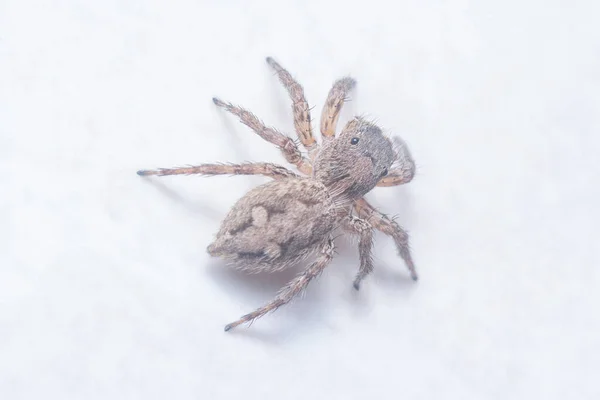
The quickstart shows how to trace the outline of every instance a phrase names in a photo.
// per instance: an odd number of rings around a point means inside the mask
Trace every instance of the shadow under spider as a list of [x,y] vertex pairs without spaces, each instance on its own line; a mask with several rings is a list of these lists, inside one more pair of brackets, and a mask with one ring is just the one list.
[[223,211],[218,210],[211,205],[200,200],[190,200],[185,198],[180,194],[170,188],[164,183],[158,179],[154,179],[153,177],[144,177],[143,181],[158,190],[161,194],[178,203],[188,210],[194,213],[198,213],[206,216],[214,220],[219,221],[223,218]]
[[[403,270],[404,266],[400,259],[396,265],[376,261],[376,270],[358,292],[352,286],[353,279],[358,270],[359,260],[357,252],[353,250],[357,244],[355,240],[345,236],[336,238],[336,256],[324,274],[319,279],[336,280],[345,288],[340,294],[336,285],[336,296],[326,296],[327,285],[319,285],[317,280],[308,287],[306,293],[280,309],[257,320],[252,324],[260,324],[259,330],[254,326],[239,327],[233,332],[237,335],[274,344],[282,343],[301,332],[328,329],[334,324],[331,319],[336,313],[336,308],[344,308],[343,313],[351,315],[350,319],[364,319],[371,313],[375,305],[371,300],[370,287],[385,287],[389,290],[412,293],[413,281]],[[271,300],[281,288],[303,271],[310,262],[310,258],[291,268],[271,273],[265,272],[252,274],[232,268],[220,259],[209,259],[206,272],[222,289],[229,296],[234,295],[239,303],[245,304],[241,313],[250,312]],[[238,317],[238,315],[224,316],[223,325]],[[276,313],[278,318],[272,323],[267,321]],[[400,297],[406,298],[406,293]]]
[[[328,320],[333,313],[334,304],[326,299],[322,290],[327,290],[315,280],[307,289],[305,293],[279,309],[258,319],[251,326],[239,327],[234,330],[233,334],[246,336],[250,338],[262,340],[272,343],[276,343],[288,339],[302,331],[324,328],[328,325]],[[235,296],[237,302],[243,304],[240,315],[223,315],[223,326],[244,314],[252,311],[270,301],[276,296],[277,292],[305,269],[310,261],[310,259],[284,270],[269,273],[265,272],[253,274],[234,269],[221,260],[216,259],[209,261],[206,267],[206,272],[212,280],[218,284],[227,296]],[[323,276],[324,280],[330,278]]]

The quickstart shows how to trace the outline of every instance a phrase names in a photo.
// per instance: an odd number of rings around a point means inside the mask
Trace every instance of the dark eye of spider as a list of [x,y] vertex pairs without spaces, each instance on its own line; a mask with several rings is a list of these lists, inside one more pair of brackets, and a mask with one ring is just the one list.
[[357,138],[352,138],[351,140],[351,144],[354,145],[356,145],[359,141],[359,139]]
[[381,177],[382,175],[382,177],[387,175],[388,174],[388,170],[386,167],[382,172]]

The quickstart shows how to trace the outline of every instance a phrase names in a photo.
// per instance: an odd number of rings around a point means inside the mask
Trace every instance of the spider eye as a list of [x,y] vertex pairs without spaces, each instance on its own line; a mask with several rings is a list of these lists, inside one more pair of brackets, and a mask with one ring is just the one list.
[[387,175],[388,174],[388,170],[386,167],[382,172],[381,177],[382,175],[382,177]]
[[359,138],[355,138],[357,137],[351,139],[351,143],[352,145],[356,145],[359,141]]

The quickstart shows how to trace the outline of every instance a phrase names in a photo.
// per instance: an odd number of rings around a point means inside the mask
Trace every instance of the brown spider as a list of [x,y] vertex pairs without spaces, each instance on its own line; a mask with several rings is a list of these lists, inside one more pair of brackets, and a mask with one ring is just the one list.
[[236,267],[253,273],[286,269],[309,256],[314,258],[305,271],[287,284],[270,303],[225,326],[227,331],[241,324],[250,322],[287,303],[306,288],[310,281],[321,273],[334,257],[333,233],[338,227],[359,236],[360,267],[353,286],[358,290],[361,282],[373,269],[372,255],[373,229],[377,229],[392,237],[414,280],[417,276],[408,246],[408,234],[396,223],[370,205],[363,196],[376,186],[394,186],[410,182],[414,175],[415,165],[408,149],[400,138],[386,138],[379,127],[359,117],[351,119],[336,138],[336,127],[340,112],[349,92],[355,85],[355,79],[345,77],[336,81],[330,91],[322,111],[320,127],[323,142],[320,148],[313,136],[309,108],[301,85],[271,57],[265,60],[275,71],[291,97],[296,132],[309,157],[303,155],[295,141],[273,128],[266,127],[252,112],[213,97],[214,103],[239,117],[241,121],[264,139],[279,147],[287,161],[295,166],[304,175],[299,175],[281,166],[269,163],[223,164],[204,164],[189,167],[138,171],[139,176],[189,174],[220,175],[264,175],[275,179],[251,190],[234,205],[224,220],[214,242],[207,247],[209,254],[227,259]]

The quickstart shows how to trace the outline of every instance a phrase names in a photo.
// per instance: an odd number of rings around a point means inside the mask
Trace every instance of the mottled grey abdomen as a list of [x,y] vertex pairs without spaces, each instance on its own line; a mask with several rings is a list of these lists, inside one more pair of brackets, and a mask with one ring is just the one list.
[[233,261],[235,267],[253,272],[281,270],[294,264],[311,254],[328,236],[335,227],[336,220],[334,206],[325,186],[317,181],[306,178],[290,178],[266,183],[251,190],[235,204],[223,221],[215,241],[207,247],[210,254]]

